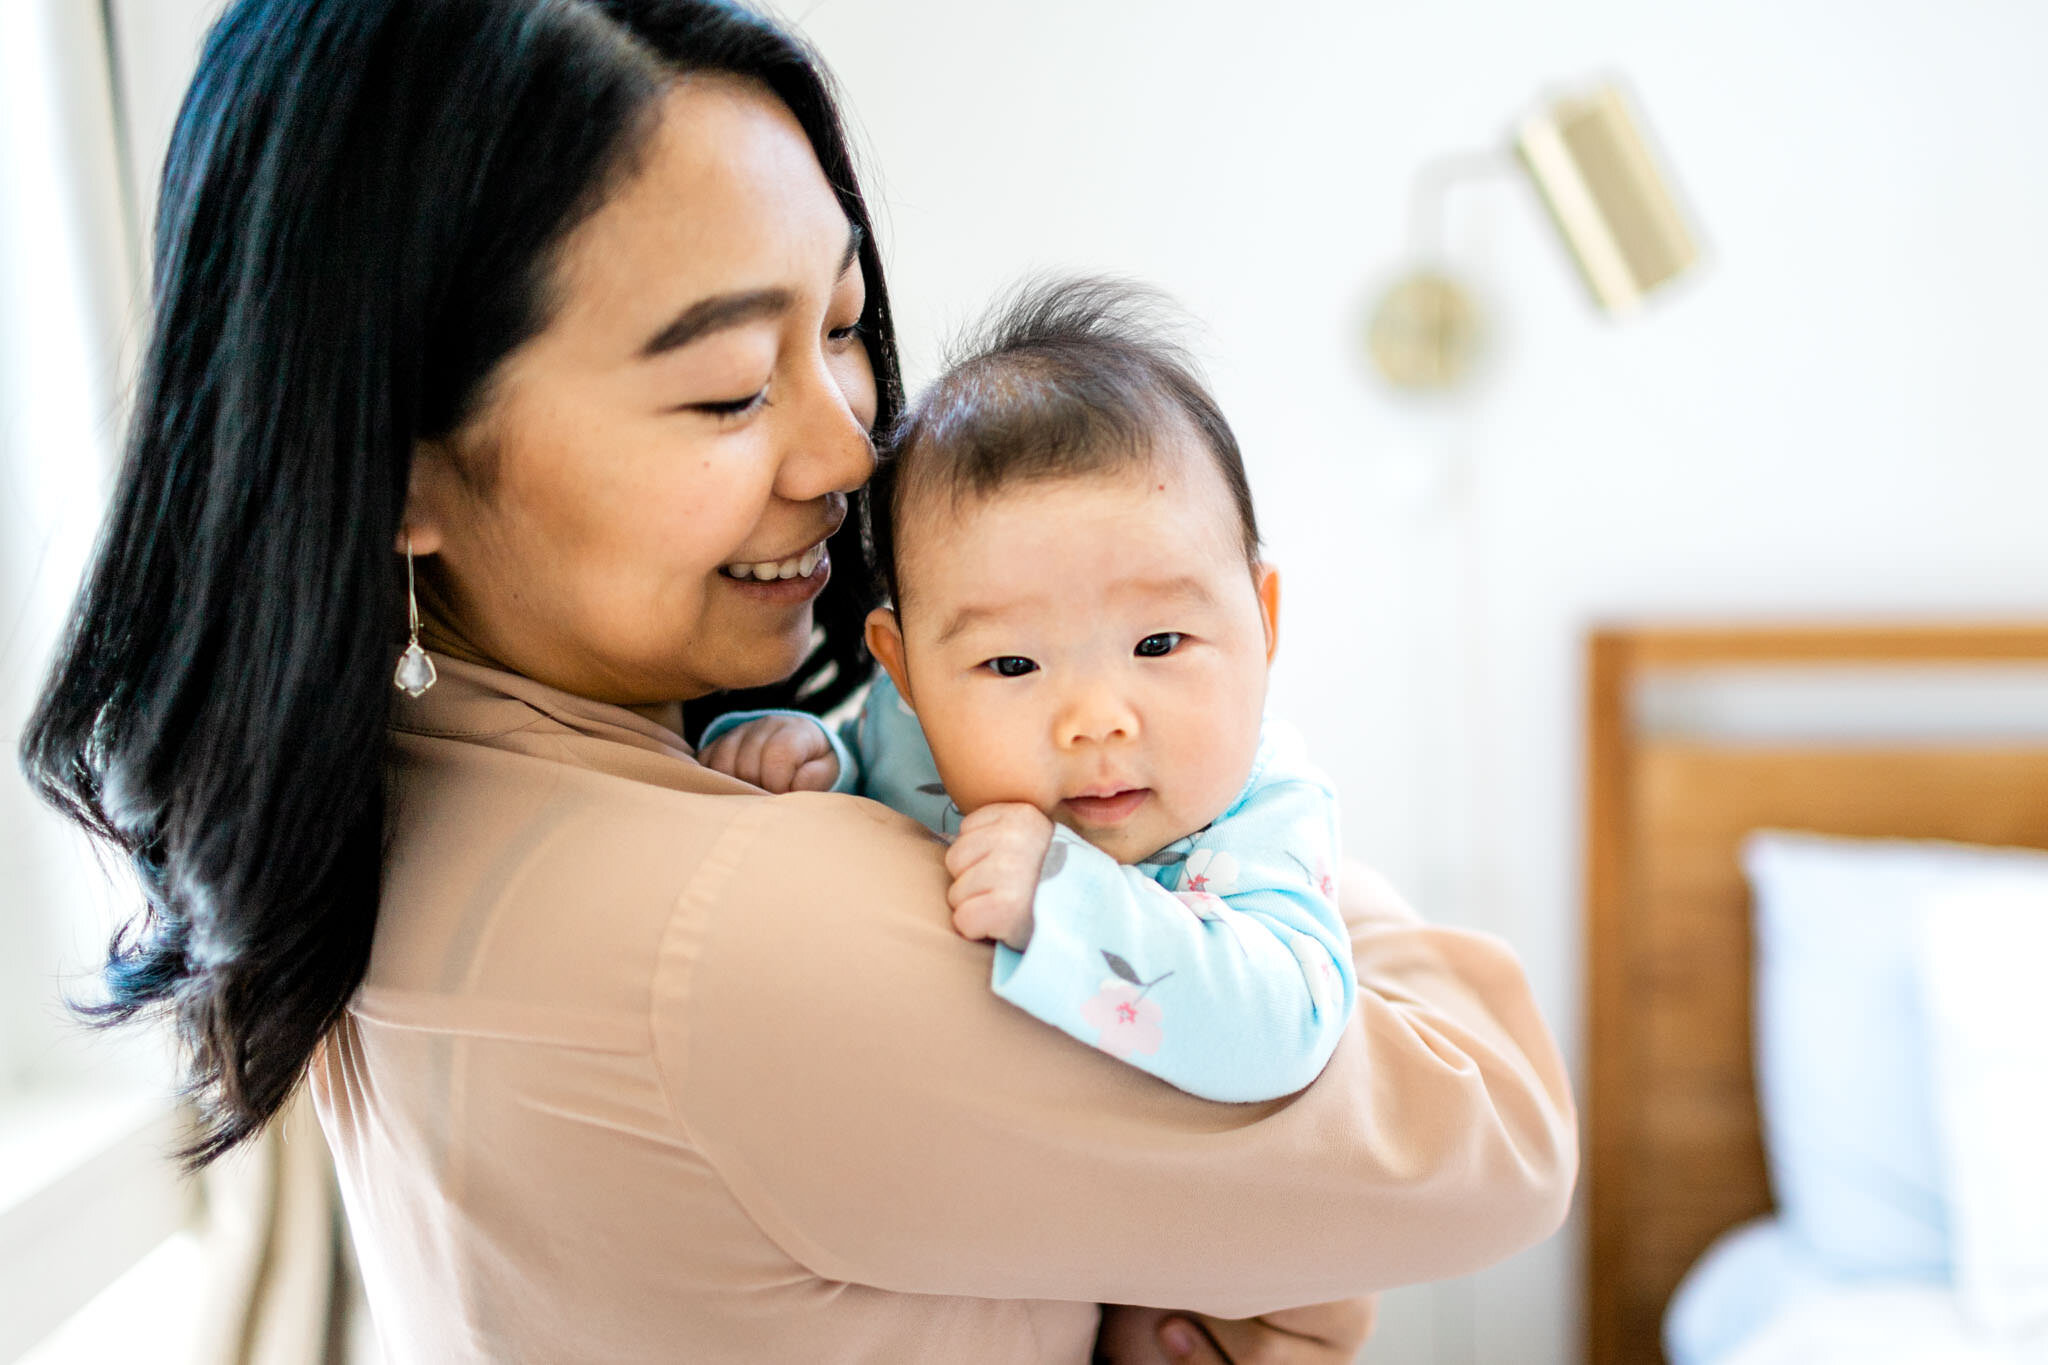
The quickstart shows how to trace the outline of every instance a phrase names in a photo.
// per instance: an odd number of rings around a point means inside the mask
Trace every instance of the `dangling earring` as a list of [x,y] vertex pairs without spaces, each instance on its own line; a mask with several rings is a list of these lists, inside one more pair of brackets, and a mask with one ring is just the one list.
[[408,601],[410,624],[410,643],[399,659],[393,683],[400,690],[416,698],[434,685],[437,677],[435,665],[419,643],[420,624],[414,576],[414,565],[411,539],[408,531],[406,538],[406,556],[408,579]]

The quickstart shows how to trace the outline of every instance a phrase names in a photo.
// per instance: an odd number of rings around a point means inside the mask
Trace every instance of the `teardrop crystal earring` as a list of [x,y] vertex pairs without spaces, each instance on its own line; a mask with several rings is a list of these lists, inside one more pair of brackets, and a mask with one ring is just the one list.
[[406,553],[410,631],[410,643],[399,659],[394,678],[394,685],[415,699],[435,684],[437,676],[434,664],[419,642],[420,621],[416,593],[412,545],[409,533],[406,538]]

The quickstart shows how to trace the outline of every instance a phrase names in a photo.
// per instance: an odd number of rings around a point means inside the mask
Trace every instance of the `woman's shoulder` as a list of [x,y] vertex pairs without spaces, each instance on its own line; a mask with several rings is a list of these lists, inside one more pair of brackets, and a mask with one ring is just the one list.
[[702,767],[681,753],[629,747],[545,721],[487,737],[411,734],[394,735],[384,892],[370,973],[370,984],[417,989],[461,979],[466,993],[630,1010],[647,1007],[647,984],[676,922],[779,922],[793,901],[822,907],[852,899],[869,883],[900,883],[920,868],[937,881],[926,901],[943,907],[943,872],[937,843],[920,826],[862,798],[805,793],[776,797]]
[[869,799],[843,794],[796,792],[735,806],[718,844],[673,908],[678,918],[714,925],[732,950],[793,956],[841,951],[847,939],[910,923],[951,935],[943,841],[914,820]]
[[791,848],[798,846],[827,852],[829,864],[811,860],[807,869],[830,878],[854,877],[869,866],[885,871],[909,863],[941,867],[946,841],[913,819],[869,798],[823,792],[794,792],[765,800],[749,818],[759,824],[761,837],[773,846]]
[[477,738],[408,734],[394,735],[391,762],[391,834],[396,855],[406,840],[446,835],[471,848],[502,842],[522,856],[619,867],[625,849],[644,848],[647,857],[625,857],[625,864],[659,870],[645,888],[656,897],[693,876],[714,840],[749,846],[768,861],[828,877],[865,859],[935,857],[942,844],[927,829],[871,800],[829,793],[798,792],[777,796],[697,763],[686,749],[637,748],[542,721],[516,731]]
[[671,909],[656,1004],[658,1017],[679,1034],[717,1036],[728,1060],[773,1039],[772,1050],[802,1039],[821,1046],[859,1017],[872,1021],[912,996],[928,1004],[945,995],[957,1010],[979,1013],[989,1009],[989,945],[963,940],[952,928],[943,842],[915,821],[866,798],[825,793],[794,793],[757,802],[738,812]]

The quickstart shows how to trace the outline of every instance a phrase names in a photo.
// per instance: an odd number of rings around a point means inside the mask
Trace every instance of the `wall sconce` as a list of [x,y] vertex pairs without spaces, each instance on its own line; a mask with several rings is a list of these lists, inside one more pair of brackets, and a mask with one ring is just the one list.
[[[1632,313],[1645,295],[1694,265],[1699,255],[1695,240],[1617,85],[1554,100],[1520,123],[1512,151],[1547,207],[1595,302],[1611,316]],[[1498,172],[1511,162],[1504,151],[1446,158],[1426,165],[1415,177],[1411,205],[1413,252],[1424,264],[1394,283],[1382,297],[1369,324],[1368,349],[1379,370],[1396,386],[1414,391],[1454,388],[1467,374],[1482,342],[1481,315],[1465,290],[1441,266],[1441,201],[1452,183]]]

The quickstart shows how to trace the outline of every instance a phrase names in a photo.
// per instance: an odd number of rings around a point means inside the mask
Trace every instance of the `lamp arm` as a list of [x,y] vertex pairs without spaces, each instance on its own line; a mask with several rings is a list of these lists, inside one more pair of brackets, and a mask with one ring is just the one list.
[[1447,154],[1422,163],[1411,178],[1409,224],[1411,254],[1417,259],[1435,262],[1443,260],[1447,252],[1444,237],[1444,206],[1450,190],[1458,185],[1515,173],[1517,167],[1511,152],[1505,149]]

